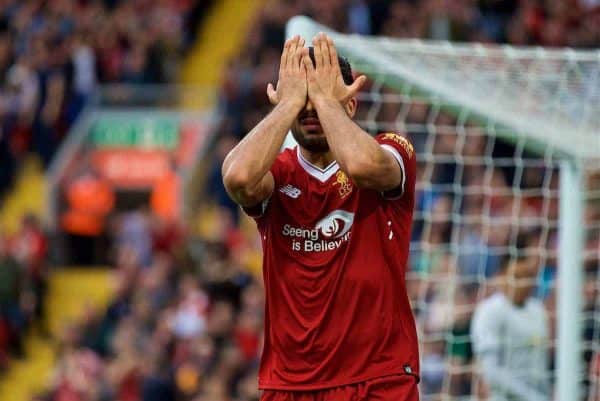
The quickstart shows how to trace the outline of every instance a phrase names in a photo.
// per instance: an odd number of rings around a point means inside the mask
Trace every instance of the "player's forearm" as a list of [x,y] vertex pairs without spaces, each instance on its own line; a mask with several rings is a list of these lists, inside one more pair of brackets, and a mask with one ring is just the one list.
[[224,182],[227,187],[234,190],[238,190],[245,187],[250,188],[257,185],[269,170],[279,153],[288,131],[301,108],[302,107],[294,104],[281,102],[266,117],[249,132],[227,156],[223,162],[222,171]]
[[320,123],[326,136],[330,148],[340,166],[353,180],[359,186],[368,186],[372,178],[385,173],[389,166],[389,159],[385,152],[374,138],[360,128],[348,115],[340,103],[334,100],[319,100],[315,102],[315,107],[319,116]]

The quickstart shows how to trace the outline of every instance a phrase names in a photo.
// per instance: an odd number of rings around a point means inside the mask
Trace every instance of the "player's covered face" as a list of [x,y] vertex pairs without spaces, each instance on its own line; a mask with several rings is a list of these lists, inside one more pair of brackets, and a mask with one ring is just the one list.
[[293,136],[297,143],[303,148],[314,153],[324,153],[329,151],[329,146],[321,126],[317,112],[309,100],[307,100],[307,103],[302,111],[298,115],[291,128]]
[[[307,100],[305,107],[298,115],[291,128],[293,136],[297,143],[303,148],[313,153],[325,153],[329,151],[329,146],[321,125],[317,112],[310,100]],[[356,98],[351,98],[347,103],[343,105],[349,117],[352,118],[356,112],[357,104]]]
[[509,269],[507,278],[511,287],[511,291],[515,293],[517,299],[524,302],[533,293],[536,287],[536,282],[539,270],[539,258],[532,256],[519,262],[513,263]]

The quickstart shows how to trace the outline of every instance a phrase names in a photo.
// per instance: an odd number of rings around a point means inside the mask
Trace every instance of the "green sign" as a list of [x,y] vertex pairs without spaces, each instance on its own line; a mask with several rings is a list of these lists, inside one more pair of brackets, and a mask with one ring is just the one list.
[[166,149],[171,150],[176,148],[179,143],[179,123],[176,119],[161,117],[132,117],[127,118],[115,117],[102,117],[95,122],[91,129],[91,142],[97,147],[125,148]]

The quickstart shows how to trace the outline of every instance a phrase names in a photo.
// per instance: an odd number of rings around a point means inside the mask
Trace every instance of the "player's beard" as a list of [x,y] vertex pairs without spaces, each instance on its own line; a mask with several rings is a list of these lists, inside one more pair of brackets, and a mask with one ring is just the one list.
[[303,127],[302,120],[308,118],[318,119],[317,113],[303,112],[298,117],[291,128],[292,134],[297,143],[303,148],[313,153],[325,153],[329,151],[329,146],[326,138],[321,128],[315,129],[308,131]]

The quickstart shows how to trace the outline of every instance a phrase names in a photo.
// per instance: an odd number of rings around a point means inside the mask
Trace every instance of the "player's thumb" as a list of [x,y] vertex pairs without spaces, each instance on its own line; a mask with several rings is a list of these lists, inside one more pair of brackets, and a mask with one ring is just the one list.
[[367,79],[365,75],[360,75],[360,76],[356,78],[352,84],[348,87],[349,97],[350,97],[354,96],[364,85],[365,84]]
[[271,104],[275,105],[278,103],[277,94],[272,84],[270,83],[268,83],[267,88],[267,95],[269,100]]

